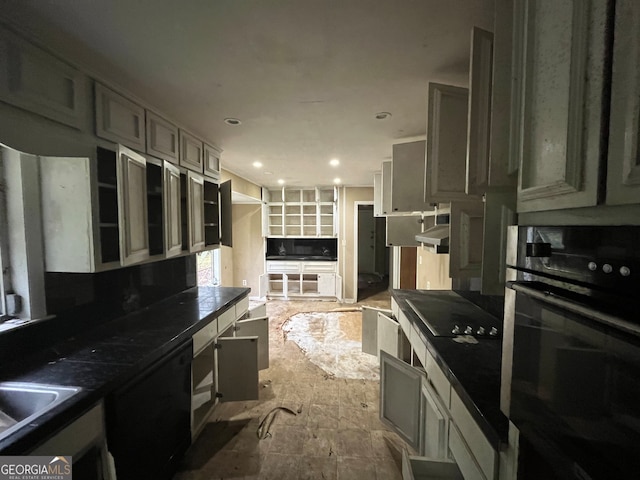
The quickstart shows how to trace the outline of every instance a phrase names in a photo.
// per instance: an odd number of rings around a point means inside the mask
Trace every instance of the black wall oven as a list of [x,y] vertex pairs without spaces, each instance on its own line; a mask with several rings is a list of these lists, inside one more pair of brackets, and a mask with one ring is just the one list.
[[509,418],[519,430],[522,437],[518,479],[617,479],[640,478],[640,227],[518,227],[517,254],[508,259],[511,269],[508,287],[515,292],[506,297],[515,304],[507,307],[506,322],[512,321],[513,334]]

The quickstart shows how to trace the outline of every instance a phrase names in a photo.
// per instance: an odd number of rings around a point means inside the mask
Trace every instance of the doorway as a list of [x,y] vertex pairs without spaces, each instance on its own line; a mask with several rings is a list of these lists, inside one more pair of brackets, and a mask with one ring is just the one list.
[[386,245],[386,217],[374,217],[372,204],[358,204],[357,209],[357,296],[356,301],[360,301],[382,291],[387,290],[389,285],[389,249]]

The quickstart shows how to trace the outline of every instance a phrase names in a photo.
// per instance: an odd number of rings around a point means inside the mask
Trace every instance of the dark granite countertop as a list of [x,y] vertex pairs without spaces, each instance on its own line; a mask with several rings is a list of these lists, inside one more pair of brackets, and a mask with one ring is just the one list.
[[215,287],[196,287],[166,299],[140,311],[106,323],[76,338],[70,338],[43,351],[4,365],[0,369],[0,381],[33,382],[69,386],[82,387],[80,392],[29,424],[0,441],[0,455],[19,455],[27,452],[56,431],[83,413],[108,394],[149,367],[188,340],[191,336],[250,292],[249,288]]
[[[508,420],[500,410],[500,392],[502,343],[499,339],[479,338],[477,344],[455,342],[452,337],[434,337],[424,323],[407,303],[407,300],[420,299],[429,295],[429,291],[413,290],[392,290],[392,295],[405,315],[418,329],[430,352],[448,377],[452,386],[487,438],[498,452],[502,443],[508,443]],[[495,320],[502,326],[502,320]]]
[[275,261],[283,261],[287,260],[296,261],[337,261],[337,257],[333,256],[315,255],[300,255],[292,254],[290,255],[270,255],[266,256],[266,260]]

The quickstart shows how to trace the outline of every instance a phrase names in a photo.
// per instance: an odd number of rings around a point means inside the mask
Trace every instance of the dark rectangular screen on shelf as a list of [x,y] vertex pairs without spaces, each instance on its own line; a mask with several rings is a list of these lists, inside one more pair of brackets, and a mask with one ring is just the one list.
[[293,259],[330,260],[331,261],[337,260],[337,238],[267,238],[266,259],[286,259],[287,256]]

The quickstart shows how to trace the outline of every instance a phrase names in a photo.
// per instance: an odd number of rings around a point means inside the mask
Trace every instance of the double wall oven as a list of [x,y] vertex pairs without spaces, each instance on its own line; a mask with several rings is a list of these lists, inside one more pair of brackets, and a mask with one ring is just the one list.
[[520,432],[521,444],[518,479],[583,479],[639,478],[640,474],[640,227],[517,227],[517,245],[509,252],[505,332],[514,333],[503,343],[504,348],[502,409]]

